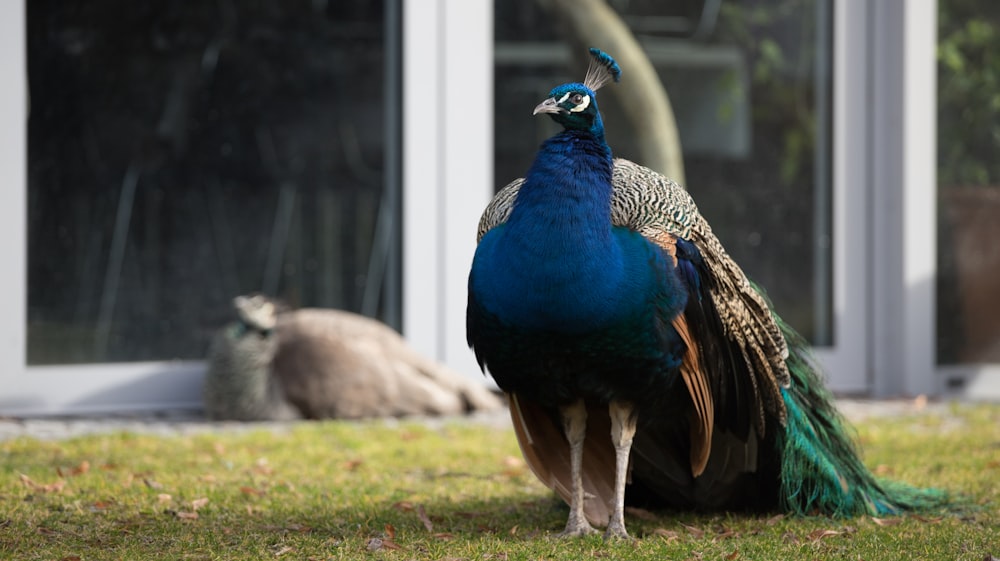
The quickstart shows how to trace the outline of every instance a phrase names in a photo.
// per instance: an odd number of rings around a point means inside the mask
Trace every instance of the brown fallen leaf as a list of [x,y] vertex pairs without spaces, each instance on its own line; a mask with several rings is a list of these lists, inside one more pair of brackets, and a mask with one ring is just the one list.
[[143,482],[147,487],[152,489],[157,490],[163,489],[163,485],[157,481],[143,477]]
[[664,538],[667,542],[671,542],[679,540],[680,536],[678,532],[661,528],[657,528],[652,531],[652,535],[656,535]]
[[892,526],[897,525],[903,521],[899,518],[884,519],[875,517],[871,517],[872,521],[876,524],[880,526]]
[[387,535],[390,540],[395,539],[396,531],[395,527],[391,524],[386,524],[384,528]]
[[70,556],[66,556],[61,558],[60,561],[82,561],[81,557],[76,555],[72,555]]
[[408,501],[398,501],[392,505],[394,509],[404,512],[409,512],[415,509],[414,504]]
[[65,480],[60,479],[50,484],[38,484],[25,474],[20,474],[20,479],[23,484],[33,490],[44,493],[57,493],[62,491],[66,484]]
[[703,538],[705,531],[698,528],[681,523],[681,526],[688,530],[690,534],[697,539]]
[[935,524],[940,523],[943,519],[943,517],[927,517],[917,514],[915,514],[910,516],[919,521],[924,523]]
[[288,553],[295,551],[293,547],[285,545],[274,552],[275,557],[279,557]]
[[264,490],[247,486],[241,486],[240,489],[241,493],[249,495],[259,496],[263,496],[267,493]]
[[184,520],[196,520],[200,517],[197,512],[175,511],[173,513],[176,518]]
[[348,471],[356,471],[362,464],[363,466],[364,461],[360,459],[354,459],[346,461],[342,464],[343,468]]
[[193,510],[196,511],[208,504],[209,500],[208,498],[200,498],[192,501],[191,505]]
[[76,476],[80,475],[85,474],[90,471],[90,465],[89,461],[84,460],[79,464],[71,469],[67,472],[64,472],[61,468],[57,467],[56,470],[59,477]]
[[421,504],[417,506],[417,514],[423,525],[428,532],[433,532],[433,524],[426,512],[425,507]]
[[171,502],[173,497],[169,494],[162,493],[157,495],[157,498],[159,502],[164,503]]
[[776,514],[765,521],[766,526],[772,526],[776,524],[786,516],[783,514]]
[[888,465],[884,464],[880,464],[872,471],[877,475],[881,476],[885,476],[892,475],[895,469]]
[[827,529],[821,529],[812,532],[807,536],[810,540],[815,542],[827,537],[836,536],[841,534],[841,532]]
[[454,539],[455,537],[452,533],[442,532],[433,534],[433,537],[437,539],[446,541]]
[[729,554],[724,558],[728,561],[732,561],[736,560],[739,556],[740,554],[738,549],[736,549],[731,553]]
[[719,531],[716,536],[713,537],[713,543],[726,539],[730,538],[739,537],[739,534],[733,530],[724,526],[719,528]]
[[648,510],[636,507],[626,506],[624,510],[625,513],[641,520],[649,521],[653,521],[657,520],[657,516],[655,514]]
[[252,470],[255,474],[268,476],[273,474],[274,470],[268,464],[268,460],[265,458],[259,458],[256,462]]

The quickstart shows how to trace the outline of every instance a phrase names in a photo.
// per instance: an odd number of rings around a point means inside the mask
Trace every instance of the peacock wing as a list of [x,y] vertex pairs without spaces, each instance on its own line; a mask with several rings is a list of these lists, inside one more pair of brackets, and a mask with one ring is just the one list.
[[764,434],[765,411],[784,421],[785,411],[780,389],[789,385],[790,377],[785,361],[788,351],[784,338],[765,298],[750,282],[742,270],[728,255],[686,190],[677,183],[650,169],[621,158],[615,160],[613,179],[612,218],[614,224],[631,228],[676,255],[678,239],[694,247],[693,255],[680,255],[690,260],[699,290],[685,311],[691,336],[699,348],[700,368],[712,388],[719,420],[730,430],[746,425],[747,414],[759,433]]

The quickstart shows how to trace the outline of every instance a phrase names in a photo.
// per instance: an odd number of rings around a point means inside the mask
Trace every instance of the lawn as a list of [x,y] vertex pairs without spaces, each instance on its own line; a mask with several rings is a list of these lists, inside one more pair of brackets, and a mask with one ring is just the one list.
[[213,560],[218,559],[540,560],[615,559],[962,559],[980,561],[1000,554],[1000,406],[956,406],[936,413],[866,420],[856,428],[869,466],[881,475],[964,494],[975,506],[961,513],[933,513],[887,518],[829,519],[737,514],[699,515],[632,510],[626,518],[634,543],[606,542],[600,537],[559,541],[552,536],[561,530],[568,510],[527,471],[510,429],[454,421],[438,425],[403,421],[297,423],[278,429],[256,429],[167,437],[123,432],[46,442],[22,437],[0,443],[0,559],[50,560],[137,559]]

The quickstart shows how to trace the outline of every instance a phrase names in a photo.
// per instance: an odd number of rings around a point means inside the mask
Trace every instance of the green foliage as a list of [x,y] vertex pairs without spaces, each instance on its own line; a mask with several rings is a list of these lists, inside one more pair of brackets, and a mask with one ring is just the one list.
[[943,185],[1000,185],[1000,103],[1000,10],[995,2],[984,0],[940,0],[939,6],[938,81],[939,131],[938,135],[939,182]]
[[264,430],[167,437],[130,434],[98,435],[56,442],[20,439],[0,443],[0,558],[25,560],[166,559],[206,560],[225,559],[547,560],[610,559],[788,559],[796,558],[889,559],[982,559],[988,554],[1000,555],[1000,488],[1000,407],[958,408],[940,415],[868,421],[858,430],[870,467],[883,476],[964,493],[986,506],[969,514],[841,519],[784,517],[779,515],[698,515],[631,510],[626,519],[637,543],[606,543],[599,537],[564,541],[551,539],[564,525],[567,509],[526,470],[510,429],[453,423],[437,428],[415,423],[299,423],[286,430]]
[[[753,111],[754,142],[756,147],[777,145],[777,149],[756,153],[754,157],[759,166],[776,168],[781,185],[794,188],[812,184],[816,144],[817,121],[813,72],[818,51],[817,45],[816,12],[820,5],[814,0],[781,0],[769,2],[758,2],[747,0],[728,0],[721,5],[717,41],[736,45],[745,54],[750,70]],[[829,45],[821,45],[818,49],[828,49]],[[768,158],[775,158],[773,163],[767,162]]]

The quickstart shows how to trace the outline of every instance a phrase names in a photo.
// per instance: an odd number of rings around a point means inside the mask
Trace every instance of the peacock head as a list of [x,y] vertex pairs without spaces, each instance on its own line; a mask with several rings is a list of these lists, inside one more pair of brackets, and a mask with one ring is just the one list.
[[611,56],[596,48],[589,48],[592,59],[583,83],[569,83],[555,87],[549,94],[548,98],[535,107],[533,115],[547,114],[554,120],[568,130],[582,130],[603,134],[603,126],[597,105],[595,92],[609,81],[619,82],[621,74],[619,66]]

